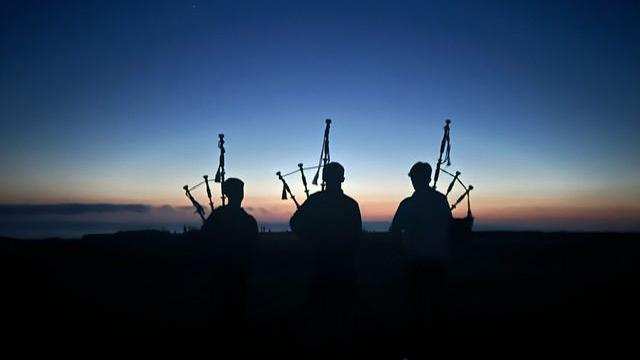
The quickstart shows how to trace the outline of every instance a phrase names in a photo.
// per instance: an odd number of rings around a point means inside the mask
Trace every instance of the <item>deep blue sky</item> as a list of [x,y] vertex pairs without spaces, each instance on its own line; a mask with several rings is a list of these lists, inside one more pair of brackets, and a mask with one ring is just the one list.
[[452,118],[453,163],[476,188],[477,213],[494,222],[517,213],[517,221],[551,211],[585,213],[606,225],[602,212],[620,211],[639,221],[640,177],[640,3],[633,1],[562,1],[320,2],[86,1],[18,2],[1,4],[0,33],[0,167],[2,171],[0,203],[91,201],[185,205],[180,186],[198,182],[202,174],[215,172],[217,132],[225,132],[228,142],[228,175],[242,177],[247,183],[247,201],[283,218],[291,204],[279,202],[279,184],[273,172],[293,169],[300,160],[311,165],[319,155],[324,118],[332,117],[332,157],[347,166],[346,190],[360,201],[365,217],[384,218],[411,189],[405,174],[415,160],[435,161],[444,118]]

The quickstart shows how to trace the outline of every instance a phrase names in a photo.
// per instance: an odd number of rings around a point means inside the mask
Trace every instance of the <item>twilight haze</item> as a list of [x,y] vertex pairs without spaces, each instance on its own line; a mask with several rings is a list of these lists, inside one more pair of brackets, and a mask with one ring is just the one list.
[[[280,200],[281,185],[274,172],[295,170],[298,161],[310,166],[318,162],[325,118],[332,118],[331,157],[346,166],[345,192],[359,201],[365,222],[389,222],[399,202],[413,191],[406,172],[415,161],[436,161],[444,119],[451,118],[452,171],[461,170],[464,181],[473,184],[472,205],[479,229],[594,230],[640,231],[640,5],[637,1],[433,2],[324,2],[156,1],[148,2],[120,1],[14,1],[1,4],[0,35],[0,169],[0,234],[13,233],[8,226],[40,220],[51,222],[106,222],[150,224],[199,222],[180,187],[200,182],[203,174],[213,175],[218,162],[217,133],[226,134],[227,176],[245,180],[245,205],[262,224],[286,223],[294,208],[293,202]],[[298,199],[305,199],[298,177],[288,179]],[[84,211],[66,211],[73,204],[108,204]],[[193,193],[203,205],[207,203],[203,188]],[[216,205],[220,205],[218,185],[213,187]],[[466,205],[453,214],[464,217]],[[450,180],[446,176],[439,181],[440,189]],[[58,207],[37,207],[43,204],[63,204]]]

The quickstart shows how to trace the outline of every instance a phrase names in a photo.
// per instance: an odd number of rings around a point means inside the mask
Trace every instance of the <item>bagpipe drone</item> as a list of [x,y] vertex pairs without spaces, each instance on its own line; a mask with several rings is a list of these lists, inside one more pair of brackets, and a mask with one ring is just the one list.
[[458,231],[465,232],[471,231],[473,224],[473,219],[470,202],[470,192],[474,189],[473,185],[465,185],[460,178],[461,172],[459,171],[452,173],[446,170],[442,169],[443,165],[447,167],[451,166],[451,162],[450,153],[451,149],[450,134],[450,128],[451,120],[445,120],[444,132],[439,151],[439,157],[436,163],[436,168],[433,180],[433,189],[436,189],[440,173],[441,172],[452,177],[452,179],[448,186],[444,195],[448,197],[457,182],[464,190],[454,203],[450,205],[450,209],[452,210],[456,209],[458,205],[466,199],[467,201],[467,214],[465,218],[454,218],[454,229]]
[[[204,180],[194,186],[184,185],[183,188],[187,197],[195,208],[195,212],[199,215],[203,222],[206,220],[204,207],[196,200],[192,194],[193,191],[203,185],[206,185],[206,193],[208,198],[211,214],[214,210],[214,206],[212,192],[208,175],[203,175]],[[225,142],[224,138],[224,134],[219,134],[218,146],[219,150],[219,161],[217,170],[213,181],[220,184],[221,202],[222,206],[224,206],[226,202],[226,197],[223,190],[225,178],[225,155],[226,151],[224,146]]]
[[[330,161],[329,140],[329,136],[331,121],[331,119],[326,119],[322,147],[319,160],[318,165],[304,168],[303,163],[299,163],[297,169],[283,175],[280,171],[276,172],[276,175],[283,185],[281,196],[281,200],[286,200],[290,197],[298,209],[301,206],[295,197],[285,179],[285,177],[298,173],[300,173],[303,186],[306,197],[307,199],[309,196],[309,190],[307,180],[304,171],[307,170],[316,170],[315,174],[312,180],[312,185],[318,185],[318,181],[320,176],[320,169],[327,165]],[[325,183],[322,179],[321,186],[321,190],[325,190]]]

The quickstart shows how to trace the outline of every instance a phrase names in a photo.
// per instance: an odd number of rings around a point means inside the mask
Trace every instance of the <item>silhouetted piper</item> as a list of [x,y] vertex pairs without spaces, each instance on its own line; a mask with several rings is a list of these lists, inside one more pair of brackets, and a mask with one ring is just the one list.
[[395,241],[399,242],[404,250],[408,266],[409,334],[411,353],[408,358],[416,357],[423,358],[428,350],[430,354],[443,350],[442,345],[446,325],[445,316],[447,292],[446,275],[448,256],[448,237],[452,219],[451,211],[446,197],[429,186],[432,170],[430,164],[423,162],[417,162],[411,168],[409,174],[414,190],[413,196],[403,199],[396,212],[390,230]]
[[349,341],[356,296],[354,261],[354,254],[362,232],[361,214],[357,202],[342,192],[341,185],[344,180],[344,169],[339,163],[330,162],[323,169],[322,178],[326,185],[325,190],[312,194],[293,215],[290,221],[290,226],[294,233],[310,247],[312,259],[312,269],[308,309],[307,313],[310,317],[310,326],[319,333],[324,334],[322,349],[328,352]]
[[258,229],[256,220],[241,207],[244,196],[244,183],[238,178],[229,178],[224,181],[223,188],[224,194],[228,199],[228,204],[217,208],[209,217],[202,228],[202,234],[204,239],[212,241],[214,245],[212,264],[213,271],[212,308],[214,314],[213,325],[218,331],[214,334],[215,341],[219,347],[226,347],[230,350],[239,345],[245,336],[246,329],[246,316],[248,277],[250,269],[250,261],[258,239]]

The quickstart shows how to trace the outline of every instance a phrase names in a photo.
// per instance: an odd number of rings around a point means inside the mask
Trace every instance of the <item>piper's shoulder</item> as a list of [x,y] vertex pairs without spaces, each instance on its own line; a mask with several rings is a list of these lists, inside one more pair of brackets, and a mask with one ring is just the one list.
[[243,208],[242,211],[243,212],[245,217],[254,221],[255,221],[255,219],[253,215],[252,215]]
[[406,206],[410,204],[414,201],[414,198],[411,196],[405,198],[400,202],[399,206]]
[[229,212],[229,210],[228,206],[224,205],[225,206],[219,206],[214,209],[210,216],[210,217],[215,218],[216,216],[220,216],[224,215]]
[[255,218],[255,217],[250,214],[246,213],[246,217],[249,224],[253,227],[257,227],[257,222]]
[[307,198],[305,202],[314,201],[323,197],[324,196],[324,192],[320,191],[317,191],[317,192],[310,194],[308,198]]
[[345,194],[344,193],[344,197],[348,203],[349,202],[352,205],[357,206],[355,207],[359,206],[357,201],[351,197]]

